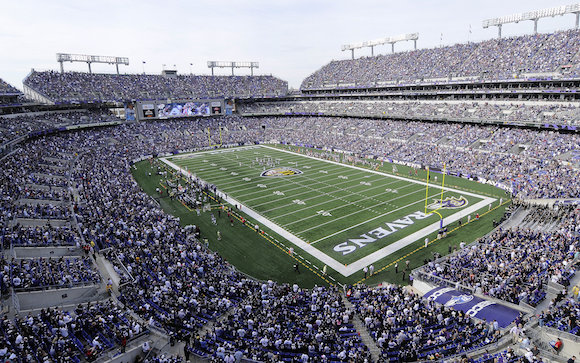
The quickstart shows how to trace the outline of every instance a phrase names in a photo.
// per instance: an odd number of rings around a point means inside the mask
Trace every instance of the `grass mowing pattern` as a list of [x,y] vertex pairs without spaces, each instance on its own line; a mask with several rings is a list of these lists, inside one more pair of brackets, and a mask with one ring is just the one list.
[[[222,213],[220,218],[215,210],[214,213],[217,217],[217,225],[213,225],[210,218],[210,213],[202,213],[198,217],[196,212],[192,212],[177,200],[167,197],[167,192],[162,195],[156,192],[156,188],[162,188],[165,179],[156,173],[163,169],[151,164],[147,161],[143,161],[134,165],[131,170],[133,176],[145,192],[156,199],[166,213],[179,217],[181,226],[192,225],[200,226],[201,238],[207,238],[209,242],[209,248],[217,252],[225,259],[241,271],[253,277],[265,280],[270,279],[281,282],[295,283],[307,288],[327,283],[301,263],[298,274],[294,271],[293,266],[297,261],[271,243],[256,235],[255,231],[235,220],[234,226],[230,226],[226,216]],[[217,241],[217,233],[218,229],[222,235],[221,241]]]
[[[374,244],[368,244],[347,255],[342,255],[333,250],[337,244],[364,234],[386,222],[391,222],[416,211],[423,211],[425,199],[425,187],[408,180],[394,179],[388,176],[374,174],[365,170],[358,170],[320,160],[309,159],[302,156],[259,147],[253,148],[230,149],[208,153],[188,155],[170,158],[175,163],[206,181],[216,184],[218,188],[310,243],[318,249],[345,264],[349,264],[429,224],[438,221],[438,216],[416,221],[413,225],[394,233]],[[499,219],[504,208],[499,208],[467,228],[456,231],[449,237],[422,249],[423,239],[399,250],[374,264],[376,272],[403,257],[411,260],[410,268],[418,266],[435,251],[445,254],[450,244],[457,245],[460,240],[470,241],[490,230],[491,219]],[[501,190],[459,178],[447,177],[446,184],[498,198],[505,195]],[[268,166],[261,165],[260,161],[264,159],[276,160],[276,166],[287,166],[301,170],[304,174],[285,177],[270,178],[259,176]],[[387,269],[378,276],[370,277],[369,282],[384,280],[401,282],[403,277]],[[445,196],[465,197],[471,205],[482,198],[474,196],[467,196],[461,191],[455,192],[445,191]],[[330,275],[345,283],[358,282],[361,272],[346,278],[329,270]],[[446,217],[455,214],[455,210],[441,210]],[[407,173],[406,167],[398,166],[403,175]],[[429,194],[435,199],[439,198],[440,192],[436,190],[439,194]],[[429,238],[433,240],[435,236],[431,234]],[[295,247],[298,253],[305,254]],[[438,183],[432,180],[432,185]]]

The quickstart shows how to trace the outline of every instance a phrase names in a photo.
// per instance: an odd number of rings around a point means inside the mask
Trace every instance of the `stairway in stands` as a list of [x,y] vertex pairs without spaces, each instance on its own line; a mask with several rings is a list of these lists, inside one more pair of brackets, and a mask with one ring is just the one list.
[[[359,334],[362,341],[368,348],[371,354],[373,362],[380,362],[381,350],[371,336],[361,320],[356,313],[353,315],[352,323]],[[349,309],[356,312],[354,305],[343,295],[342,298],[344,305]]]

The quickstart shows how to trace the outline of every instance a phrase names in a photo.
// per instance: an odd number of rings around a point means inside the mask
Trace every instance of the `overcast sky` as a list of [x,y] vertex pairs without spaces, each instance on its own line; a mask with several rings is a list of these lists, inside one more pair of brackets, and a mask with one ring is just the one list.
[[[289,82],[290,87],[299,87],[302,80],[331,60],[350,58],[350,52],[341,52],[341,45],[408,33],[419,33],[418,48],[424,48],[489,39],[497,36],[497,28],[483,29],[481,25],[483,19],[574,3],[570,1],[538,0],[352,0],[216,0],[164,1],[142,0],[101,0],[97,1],[75,0],[0,0],[0,78],[22,89],[22,81],[32,68],[40,70],[57,69],[56,52],[129,57],[130,66],[120,66],[123,73],[142,73],[144,68],[146,73],[160,74],[164,63],[170,69],[175,64],[179,73],[209,74],[207,60],[230,61],[259,61],[261,68],[255,74],[272,74]],[[574,15],[539,20],[538,31],[543,32],[573,28],[575,20]],[[504,25],[504,36],[533,33],[533,22]],[[114,66],[94,64],[93,72],[115,73]],[[86,64],[66,63],[65,70],[87,70]],[[396,44],[396,50],[411,50],[412,42]],[[390,52],[390,46],[375,47],[375,54]],[[357,56],[370,55],[369,48],[357,51]],[[229,69],[220,69],[215,74],[231,74]],[[249,70],[238,70],[238,74],[249,74]]]

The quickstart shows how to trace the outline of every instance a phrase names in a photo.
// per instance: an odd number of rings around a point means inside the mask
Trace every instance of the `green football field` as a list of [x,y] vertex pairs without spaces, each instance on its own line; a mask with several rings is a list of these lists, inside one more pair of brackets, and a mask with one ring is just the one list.
[[471,190],[442,187],[442,174],[433,174],[427,191],[427,183],[417,179],[310,157],[279,148],[260,145],[184,154],[161,159],[166,164],[187,176],[194,176],[217,187],[230,204],[241,206],[241,211],[262,228],[266,227],[287,241],[284,245],[298,253],[305,252],[320,268],[324,265],[345,277],[353,275],[369,265],[381,266],[385,259],[393,259],[414,245],[423,245],[426,236],[432,239],[440,227],[440,216],[448,228],[455,227],[460,219],[466,222],[469,214],[473,217],[498,204],[497,198],[478,190],[476,182]]

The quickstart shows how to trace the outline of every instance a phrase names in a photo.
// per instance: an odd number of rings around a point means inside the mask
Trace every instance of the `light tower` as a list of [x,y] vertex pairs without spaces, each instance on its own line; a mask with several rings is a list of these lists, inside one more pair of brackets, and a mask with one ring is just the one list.
[[350,50],[352,59],[355,58],[354,54],[354,50],[360,48],[371,47],[371,56],[374,56],[374,47],[378,45],[391,44],[391,49],[393,54],[395,52],[394,48],[394,44],[398,42],[413,40],[414,44],[414,48],[416,51],[417,47],[418,33],[409,33],[411,34],[406,34],[378,39],[371,41],[367,41],[359,43],[348,44],[342,45],[341,51]]
[[231,68],[231,75],[234,76],[234,68],[250,68],[251,76],[253,76],[253,68],[259,68],[259,62],[241,62],[221,61],[207,61],[208,68],[211,68],[212,76],[214,76],[214,68]]
[[580,3],[576,4],[570,5],[564,5],[556,7],[533,11],[510,15],[497,18],[487,19],[482,22],[483,29],[493,26],[497,26],[498,30],[498,38],[502,38],[502,25],[510,23],[518,23],[521,21],[526,21],[531,20],[534,24],[534,34],[537,34],[537,25],[540,18],[553,17],[558,16],[556,15],[562,16],[566,14],[576,14],[575,28],[578,29],[580,20]]
[[63,53],[56,53],[57,60],[60,64],[61,73],[64,73],[64,69],[63,62],[83,62],[88,64],[89,73],[92,73],[91,64],[94,63],[99,63],[114,64],[116,67],[117,74],[119,74],[119,64],[125,65],[129,65],[129,59],[125,57],[99,56],[89,55],[71,54]]

